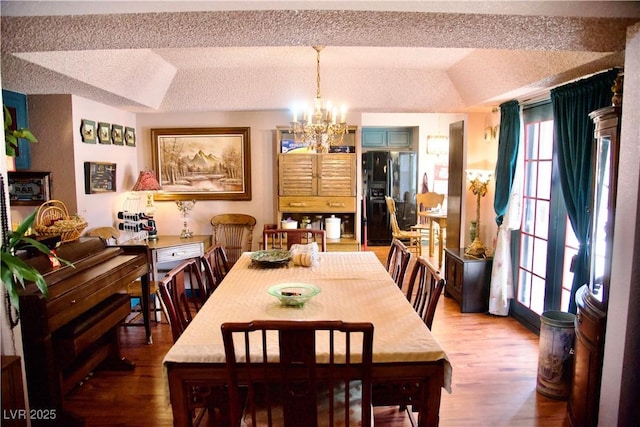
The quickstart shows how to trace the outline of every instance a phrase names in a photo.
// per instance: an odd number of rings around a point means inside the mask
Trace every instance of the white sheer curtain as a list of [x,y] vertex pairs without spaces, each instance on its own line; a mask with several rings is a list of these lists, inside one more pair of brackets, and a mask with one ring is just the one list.
[[[523,171],[523,143],[519,143],[516,167],[512,187],[506,212],[503,218],[503,222],[498,230],[496,245],[494,255],[490,287],[489,312],[494,315],[507,316],[509,312],[509,299],[514,298],[514,292],[510,243],[511,232],[520,228],[522,211]],[[520,135],[520,141],[523,141],[523,125],[521,118]]]

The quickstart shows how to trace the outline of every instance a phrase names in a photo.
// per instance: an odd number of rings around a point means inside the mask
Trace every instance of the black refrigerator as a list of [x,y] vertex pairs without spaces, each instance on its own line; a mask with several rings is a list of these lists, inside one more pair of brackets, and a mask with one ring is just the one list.
[[372,246],[389,245],[392,239],[391,226],[384,196],[390,196],[395,200],[398,222],[401,229],[408,229],[416,223],[416,216],[415,197],[417,190],[417,154],[412,152],[369,151],[362,154],[363,193],[366,201],[364,209],[362,225],[366,228],[361,235],[366,237],[366,244]]

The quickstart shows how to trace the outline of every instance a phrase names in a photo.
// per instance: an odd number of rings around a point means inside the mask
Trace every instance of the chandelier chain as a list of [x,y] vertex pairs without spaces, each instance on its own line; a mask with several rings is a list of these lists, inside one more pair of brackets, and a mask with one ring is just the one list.
[[316,50],[317,54],[317,98],[321,98],[320,85],[321,85],[320,76],[320,52],[322,48],[323,47],[317,46],[313,48]]

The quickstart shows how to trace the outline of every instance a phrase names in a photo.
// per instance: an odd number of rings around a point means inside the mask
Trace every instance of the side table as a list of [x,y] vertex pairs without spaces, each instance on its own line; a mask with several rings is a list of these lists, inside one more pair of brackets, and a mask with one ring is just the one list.
[[[170,266],[174,263],[188,259],[202,256],[205,252],[212,244],[212,235],[198,235],[187,238],[183,238],[176,236],[160,235],[154,240],[131,241],[125,242],[118,246],[146,246],[148,251],[149,266],[150,274],[150,280],[159,281],[161,278],[160,271],[163,264]],[[141,304],[143,313],[143,318],[148,344],[152,343],[152,339],[150,329],[148,297],[143,299]],[[155,320],[160,321],[157,311]]]
[[491,277],[492,259],[479,258],[464,256],[465,248],[458,249],[445,249],[445,278],[446,282],[445,291],[445,296],[449,296],[456,300],[459,304],[463,313],[472,312],[487,312],[489,303],[489,290]]

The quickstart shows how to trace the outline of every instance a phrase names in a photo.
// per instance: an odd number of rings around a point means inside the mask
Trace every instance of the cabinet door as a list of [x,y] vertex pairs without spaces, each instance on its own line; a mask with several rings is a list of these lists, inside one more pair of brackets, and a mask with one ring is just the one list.
[[373,147],[375,148],[384,147],[387,145],[387,135],[385,130],[363,130],[362,135],[362,147]]
[[356,196],[356,158],[354,154],[320,154],[318,157],[318,190],[317,195],[322,196]]
[[279,164],[279,194],[282,196],[313,196],[317,194],[317,171],[316,154],[281,154],[278,156]]
[[389,130],[387,133],[387,143],[388,147],[393,148],[410,148],[412,144],[412,133],[407,130]]

